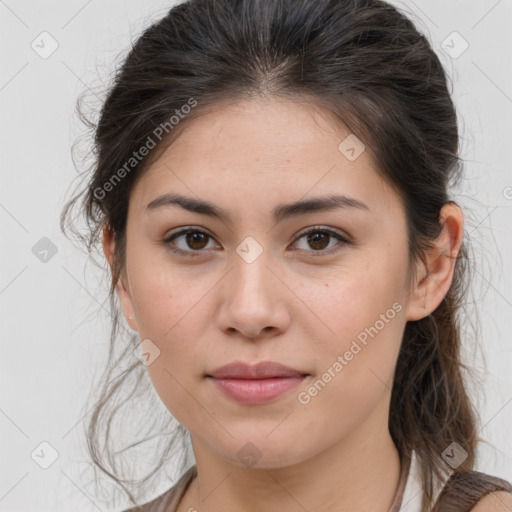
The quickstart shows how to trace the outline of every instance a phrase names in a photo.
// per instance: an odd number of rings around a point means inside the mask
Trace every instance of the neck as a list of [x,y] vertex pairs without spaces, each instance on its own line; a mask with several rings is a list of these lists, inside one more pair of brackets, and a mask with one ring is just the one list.
[[401,466],[399,455],[387,428],[387,420],[383,424],[381,411],[377,407],[362,425],[357,426],[351,434],[340,439],[326,450],[305,461],[289,466],[274,468],[245,468],[219,457],[197,440],[192,439],[197,469],[197,477],[190,485],[180,504],[179,511],[198,510],[202,512],[226,512],[240,510],[251,512],[261,512],[272,510],[287,512],[311,511],[318,512],[362,511],[388,512],[395,496],[399,482]]

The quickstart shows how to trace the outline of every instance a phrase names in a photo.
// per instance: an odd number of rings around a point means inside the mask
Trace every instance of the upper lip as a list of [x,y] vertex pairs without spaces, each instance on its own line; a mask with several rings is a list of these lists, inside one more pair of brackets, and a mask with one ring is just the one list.
[[277,362],[265,361],[250,365],[242,362],[236,361],[218,368],[206,374],[207,376],[217,378],[257,379],[277,377],[295,377],[307,375],[307,373],[288,367]]

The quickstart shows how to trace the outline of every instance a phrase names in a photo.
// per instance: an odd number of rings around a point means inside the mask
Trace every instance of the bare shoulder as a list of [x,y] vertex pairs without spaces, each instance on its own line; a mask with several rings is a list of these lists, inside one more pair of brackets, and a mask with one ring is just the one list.
[[488,494],[483,498],[472,508],[470,512],[512,512],[512,493],[505,491],[496,491]]

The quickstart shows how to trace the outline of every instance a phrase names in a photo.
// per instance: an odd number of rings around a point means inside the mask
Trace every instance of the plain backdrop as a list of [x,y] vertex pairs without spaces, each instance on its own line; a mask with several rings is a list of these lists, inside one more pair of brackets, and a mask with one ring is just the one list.
[[[162,0],[88,0],[32,2],[0,0],[0,87],[1,171],[0,204],[1,240],[0,290],[2,332],[0,366],[0,511],[105,511],[110,509],[95,496],[82,428],[88,416],[82,407],[95,372],[105,356],[109,331],[109,319],[103,297],[97,294],[98,286],[108,282],[59,231],[59,215],[77,171],[71,159],[71,145],[82,132],[74,112],[76,97],[87,88],[94,92],[108,83],[121,56],[146,25],[161,17],[174,3]],[[477,268],[474,285],[474,309],[481,317],[480,350],[467,341],[464,356],[481,377],[485,394],[477,400],[482,419],[479,434],[489,442],[481,446],[478,469],[512,480],[512,337],[512,167],[512,76],[510,55],[512,51],[512,0],[417,0],[394,3],[412,14],[419,29],[427,35],[448,71],[459,118],[466,177],[456,198],[466,211],[466,229],[473,241]],[[162,480],[159,492],[173,484]],[[41,465],[50,461],[57,458],[46,470]]]

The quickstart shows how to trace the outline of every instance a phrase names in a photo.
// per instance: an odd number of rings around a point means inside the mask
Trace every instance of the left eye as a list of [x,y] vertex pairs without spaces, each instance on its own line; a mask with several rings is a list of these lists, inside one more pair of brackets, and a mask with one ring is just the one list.
[[[350,243],[345,238],[338,233],[329,229],[323,228],[315,228],[304,233],[296,240],[300,241],[302,238],[306,238],[306,243],[315,250],[311,252],[319,252],[324,255],[334,253],[342,247],[338,247]],[[329,243],[334,238],[340,242],[327,250],[325,250]]]
[[[203,249],[207,248],[208,240],[214,238],[207,233],[200,230],[188,228],[177,232],[164,239],[163,242],[172,252],[188,256],[199,256]],[[345,245],[350,243],[345,237],[334,231],[326,228],[315,228],[301,234],[296,240],[306,239],[306,243],[314,250],[310,251],[299,247],[299,250],[305,250],[309,252],[316,252],[320,255],[330,254],[339,250]],[[185,247],[181,248],[174,241],[184,238]],[[338,243],[326,250],[333,238],[337,239]]]

